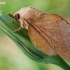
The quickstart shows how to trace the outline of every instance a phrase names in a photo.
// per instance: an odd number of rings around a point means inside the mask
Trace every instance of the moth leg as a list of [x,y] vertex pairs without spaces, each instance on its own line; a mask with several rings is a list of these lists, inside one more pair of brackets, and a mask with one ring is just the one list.
[[17,28],[19,29],[14,30],[14,32],[15,32],[19,31],[22,27]]

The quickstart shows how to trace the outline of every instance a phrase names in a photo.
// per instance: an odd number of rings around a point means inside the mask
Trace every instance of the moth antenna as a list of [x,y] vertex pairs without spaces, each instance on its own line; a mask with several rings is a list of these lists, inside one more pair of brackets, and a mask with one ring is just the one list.
[[14,14],[9,14],[10,17],[15,18],[13,15]]

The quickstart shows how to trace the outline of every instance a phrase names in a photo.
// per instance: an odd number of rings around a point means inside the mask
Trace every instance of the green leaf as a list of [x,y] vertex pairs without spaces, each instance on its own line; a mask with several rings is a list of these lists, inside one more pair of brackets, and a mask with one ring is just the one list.
[[[4,15],[0,14],[0,21],[2,22],[0,23],[0,30],[5,33],[9,38],[11,38],[15,44],[26,54],[26,56],[27,56],[33,60],[39,62],[45,63],[48,64],[49,63],[55,64],[61,67],[61,68],[63,68],[64,70],[69,70],[70,69],[70,66],[61,57],[57,55],[57,56],[49,56],[47,54],[45,54],[39,50],[31,43],[29,36],[28,36],[28,31],[24,29],[22,29],[20,31],[16,32],[13,31],[16,30],[17,28],[19,28],[19,25],[14,20],[9,17],[7,18],[7,17],[5,17]],[[10,21],[13,20],[12,22]],[[10,18],[10,19],[9,19]],[[10,19],[11,19],[11,20]]]

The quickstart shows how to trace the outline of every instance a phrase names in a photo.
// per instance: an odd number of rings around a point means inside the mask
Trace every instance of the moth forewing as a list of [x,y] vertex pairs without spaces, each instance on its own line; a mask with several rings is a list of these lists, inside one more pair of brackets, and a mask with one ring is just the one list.
[[[41,23],[40,26],[32,22],[32,24],[30,21],[29,25],[30,25],[28,30],[29,32],[29,34],[30,38],[35,46],[39,48],[37,49],[39,49],[48,54],[49,56],[52,49],[54,53],[55,52],[56,53],[64,59],[68,61],[70,61],[70,36],[69,38],[68,42],[69,40],[68,45],[66,44],[64,38],[60,38],[65,35],[63,35],[64,33],[63,29],[62,31],[63,27],[66,33],[67,32],[67,34],[70,34],[70,32],[68,31],[67,31],[67,27],[66,27],[67,25],[69,30],[70,28],[70,26],[64,19],[64,23],[63,21],[63,19],[61,23],[60,22],[54,23],[51,27],[53,30],[50,29],[50,27],[45,27],[47,28],[41,27]],[[46,41],[45,45],[43,45],[44,43],[44,41]],[[45,23],[46,25],[44,26],[47,26],[47,22]],[[61,35],[58,35],[58,31],[59,33]],[[55,25],[58,24],[59,24],[59,26]],[[48,30],[50,33],[48,34]],[[52,36],[50,35],[49,34],[52,34]],[[49,52],[47,50],[48,48]],[[63,26],[61,25],[64,24]],[[53,55],[55,54],[50,54]]]
[[51,56],[55,56],[56,55],[55,51],[51,48],[48,42],[41,36],[39,32],[37,32],[34,28],[29,25],[28,30],[29,36],[33,44],[40,50],[46,54],[50,55]]

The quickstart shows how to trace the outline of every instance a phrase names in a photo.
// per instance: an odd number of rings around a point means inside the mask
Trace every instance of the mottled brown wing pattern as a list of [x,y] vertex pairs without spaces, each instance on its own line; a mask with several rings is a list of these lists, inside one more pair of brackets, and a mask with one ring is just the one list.
[[[54,23],[51,27],[50,29],[50,27],[46,27],[40,26],[41,27],[37,26],[44,32],[42,33],[46,33],[44,35],[49,37],[50,41],[51,46],[52,44],[51,48],[54,49],[55,52],[63,58],[69,61],[70,61],[70,24],[69,24],[65,21],[63,20],[58,23],[59,25],[60,26],[55,26],[53,25],[57,23]],[[47,37],[44,38],[47,40]],[[63,26],[62,27],[62,25],[63,25]]]
[[[52,50],[64,59],[68,61],[70,61],[70,24],[65,21],[66,20],[60,19],[55,21],[55,17],[53,21],[52,22],[52,17],[51,20],[44,22],[44,21],[36,23],[30,22],[30,24],[29,22],[30,26],[28,31],[29,31],[29,35],[31,39],[34,44],[36,43],[37,44],[37,43],[40,44],[44,42],[39,43],[39,39],[38,41],[39,36],[40,36],[46,41],[48,45],[47,46],[43,47],[45,46],[42,47],[46,49],[45,50],[46,52],[47,50],[47,48],[46,48],[45,47],[48,47],[48,51],[49,50]],[[36,37],[36,35],[37,34],[31,34],[34,33],[35,32],[36,32],[40,35],[38,36]],[[42,50],[42,49],[39,45],[40,49]],[[33,33],[32,31],[30,30],[33,30],[34,29]],[[35,37],[37,39],[36,41],[35,39]],[[41,37],[40,40],[42,40]],[[39,47],[38,46],[38,45],[35,46]],[[31,28],[32,26],[32,29],[30,29]],[[35,41],[35,43],[33,42]],[[46,19],[47,21],[47,18]]]
[[49,43],[47,42],[49,41],[47,41],[41,36],[39,32],[36,31],[33,27],[29,25],[28,32],[31,40],[34,45],[40,50],[46,54],[51,55],[49,56],[56,55],[55,51],[51,48]]

